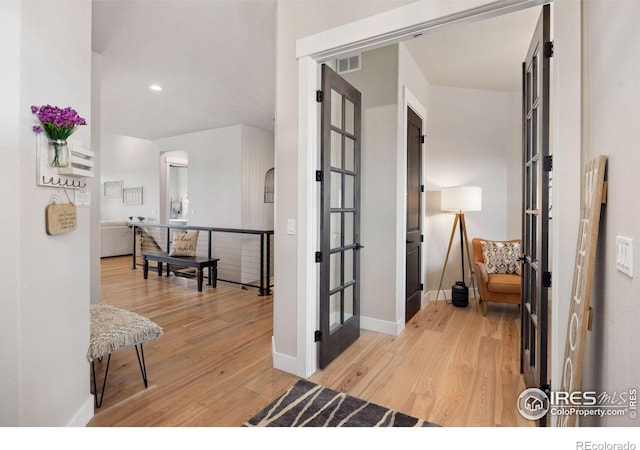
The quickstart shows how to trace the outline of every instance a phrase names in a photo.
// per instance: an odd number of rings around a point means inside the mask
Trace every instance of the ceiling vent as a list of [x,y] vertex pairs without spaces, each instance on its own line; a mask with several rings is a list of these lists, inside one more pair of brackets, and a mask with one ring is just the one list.
[[353,56],[340,59],[337,59],[337,73],[342,74],[356,71],[361,69],[361,55],[357,55]]

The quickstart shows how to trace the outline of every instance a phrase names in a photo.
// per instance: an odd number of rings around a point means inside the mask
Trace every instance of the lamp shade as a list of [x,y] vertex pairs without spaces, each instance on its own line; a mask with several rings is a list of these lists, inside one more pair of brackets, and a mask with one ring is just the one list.
[[481,200],[482,194],[481,187],[471,186],[464,187],[459,187],[443,188],[441,191],[441,211],[451,211],[455,212],[462,211],[481,211]]

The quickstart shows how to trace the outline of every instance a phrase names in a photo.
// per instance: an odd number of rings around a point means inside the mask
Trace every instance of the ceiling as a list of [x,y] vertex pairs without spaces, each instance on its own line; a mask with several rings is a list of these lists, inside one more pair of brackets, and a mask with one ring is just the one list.
[[[126,1],[98,0],[93,2],[92,50],[101,55],[101,123],[103,132],[131,136],[149,140],[242,123],[269,130],[273,130],[275,109],[275,0],[157,1]],[[163,87],[161,92],[151,91],[148,86],[155,83]]]
[[413,57],[431,84],[486,90],[503,91],[515,91],[521,89],[522,66],[542,7],[534,7],[513,13],[467,24],[458,24],[446,26],[441,30],[412,40],[405,43]]
[[[101,131],[151,140],[242,123],[273,131],[275,111],[275,29],[276,0],[156,1],[129,0],[125,1],[93,0],[92,50],[101,55]],[[520,86],[521,65],[537,20],[539,7],[471,24],[453,25],[407,42],[407,47],[431,84],[503,91],[518,90]],[[150,84],[160,84],[164,89],[158,93],[149,89]]]

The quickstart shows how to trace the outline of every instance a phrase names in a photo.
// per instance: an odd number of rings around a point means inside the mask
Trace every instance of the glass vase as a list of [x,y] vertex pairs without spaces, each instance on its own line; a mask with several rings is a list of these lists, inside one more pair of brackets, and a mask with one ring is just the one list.
[[48,159],[50,167],[68,167],[70,163],[70,157],[68,145],[66,140],[56,139],[58,140],[49,140],[48,147]]

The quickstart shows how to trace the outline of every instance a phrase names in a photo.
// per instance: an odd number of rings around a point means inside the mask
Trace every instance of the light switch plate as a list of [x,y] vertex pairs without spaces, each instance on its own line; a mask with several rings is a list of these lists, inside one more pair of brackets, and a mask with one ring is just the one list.
[[288,219],[287,222],[287,234],[290,235],[295,235],[296,231],[296,223],[295,219]]
[[633,239],[620,236],[616,236],[616,266],[619,271],[626,274],[630,277],[633,277]]

